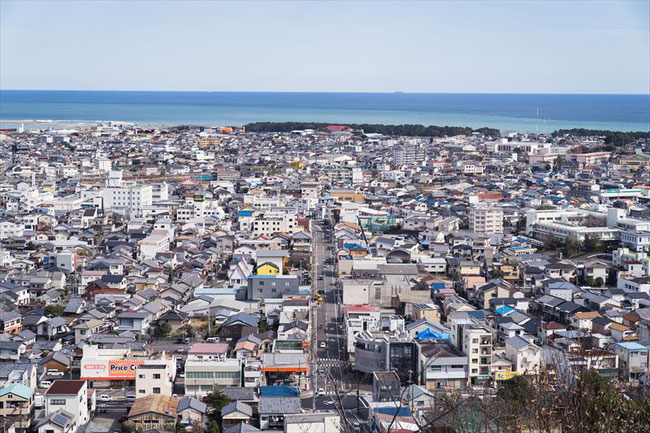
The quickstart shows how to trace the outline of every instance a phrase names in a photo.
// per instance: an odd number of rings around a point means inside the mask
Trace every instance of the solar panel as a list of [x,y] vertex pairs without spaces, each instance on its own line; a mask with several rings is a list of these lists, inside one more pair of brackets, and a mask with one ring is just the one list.
[[55,414],[52,419],[53,421],[54,422],[62,426],[65,426],[69,420],[69,418],[61,414]]

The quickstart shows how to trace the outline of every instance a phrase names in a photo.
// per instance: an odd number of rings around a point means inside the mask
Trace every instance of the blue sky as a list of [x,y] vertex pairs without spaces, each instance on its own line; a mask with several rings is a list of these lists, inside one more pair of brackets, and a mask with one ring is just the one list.
[[269,2],[56,2],[0,1],[0,89],[175,90],[250,91],[437,92],[578,93],[650,93],[650,6],[648,1],[628,2],[551,1],[545,2]]

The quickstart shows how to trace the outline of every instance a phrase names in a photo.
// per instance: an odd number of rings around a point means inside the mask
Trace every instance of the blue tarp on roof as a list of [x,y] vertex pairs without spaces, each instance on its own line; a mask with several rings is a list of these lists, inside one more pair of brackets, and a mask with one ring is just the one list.
[[503,305],[495,310],[495,313],[499,315],[504,316],[508,315],[515,311],[515,309],[507,305]]
[[300,393],[297,387],[290,386],[284,385],[279,385],[275,386],[261,386],[261,397],[296,397],[300,395]]
[[243,217],[245,217],[252,216],[254,212],[253,210],[239,210],[238,212],[238,216]]
[[357,243],[345,243],[343,244],[344,248],[361,248],[361,245]]
[[451,335],[449,334],[439,333],[435,331],[430,328],[428,328],[418,334],[417,337],[419,341],[422,341],[428,339],[451,339]]
[[443,282],[434,282],[431,284],[431,288],[435,290],[439,290],[444,289],[446,288],[446,284]]

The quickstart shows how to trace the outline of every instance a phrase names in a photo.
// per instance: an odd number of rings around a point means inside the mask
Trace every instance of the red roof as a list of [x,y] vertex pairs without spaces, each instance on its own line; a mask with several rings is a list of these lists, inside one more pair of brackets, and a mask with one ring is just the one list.
[[325,128],[329,131],[342,131],[351,129],[350,127],[342,125],[330,125]]
[[228,348],[228,344],[224,343],[194,343],[190,348],[188,352],[190,354],[225,354]]
[[348,306],[344,307],[346,311],[351,312],[367,312],[376,311],[378,310],[374,307],[367,305],[358,305],[354,306]]
[[55,380],[51,387],[46,391],[46,395],[76,395],[86,382],[81,380]]

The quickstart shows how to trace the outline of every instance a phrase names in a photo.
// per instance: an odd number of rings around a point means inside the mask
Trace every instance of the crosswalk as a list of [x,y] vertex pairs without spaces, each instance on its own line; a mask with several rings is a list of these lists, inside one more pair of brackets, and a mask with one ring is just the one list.
[[316,362],[319,367],[339,367],[343,365],[344,361],[334,358],[318,358]]

